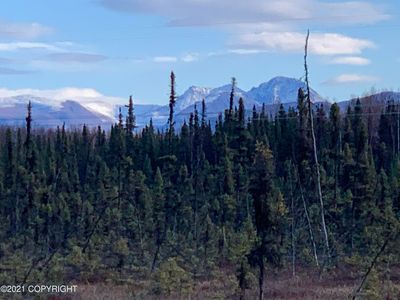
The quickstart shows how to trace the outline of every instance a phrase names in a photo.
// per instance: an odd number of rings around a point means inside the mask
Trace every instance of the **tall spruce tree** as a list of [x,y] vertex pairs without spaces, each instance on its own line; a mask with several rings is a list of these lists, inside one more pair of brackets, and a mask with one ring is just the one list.
[[232,119],[233,115],[234,101],[236,85],[237,84],[236,79],[234,76],[231,80],[231,90],[229,100],[229,106],[228,115],[229,119]]
[[174,133],[174,128],[175,124],[174,117],[174,111],[176,100],[176,90],[175,92],[176,78],[174,72],[171,72],[170,77],[170,86],[169,107],[169,114],[168,123],[169,127],[168,132],[168,137],[170,150],[171,150],[172,144],[172,140]]
[[264,295],[265,262],[275,265],[279,265],[282,257],[282,252],[281,244],[283,239],[284,231],[285,218],[287,211],[282,194],[276,186],[274,180],[274,176],[275,172],[274,167],[272,151],[265,144],[258,144],[256,148],[256,152],[252,170],[252,175],[250,183],[250,192],[253,198],[254,203],[255,221],[255,227],[257,231],[257,240],[250,257],[253,265],[257,266],[259,270],[258,280],[259,288],[259,299],[262,300]]
[[132,96],[130,96],[128,105],[126,107],[128,108],[128,112],[126,120],[126,129],[128,133],[132,133],[136,126],[133,103]]

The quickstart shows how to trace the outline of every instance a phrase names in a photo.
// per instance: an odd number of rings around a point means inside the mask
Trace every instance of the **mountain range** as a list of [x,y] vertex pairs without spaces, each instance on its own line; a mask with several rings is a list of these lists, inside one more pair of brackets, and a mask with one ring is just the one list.
[[[21,126],[25,123],[26,108],[27,102],[32,101],[34,125],[38,127],[55,127],[64,123],[68,128],[79,127],[85,124],[93,127],[99,125],[106,127],[113,124],[117,119],[120,108],[125,116],[127,109],[124,103],[107,103],[98,101],[89,103],[82,102],[72,99],[65,99],[65,101],[56,101],[52,99],[37,97],[30,95],[20,95],[12,97],[4,97],[0,97],[0,124],[5,125]],[[236,87],[234,105],[238,105],[239,98],[243,98],[246,110],[252,110],[255,106],[258,110],[264,105],[268,113],[274,114],[282,103],[285,107],[296,106],[298,88],[305,88],[305,83],[297,79],[279,76],[246,91]],[[229,105],[229,98],[232,86],[228,84],[223,86],[215,88],[192,86],[177,98],[175,106],[175,119],[177,126],[187,120],[196,107],[200,110],[202,99],[206,102],[207,117],[213,122]],[[154,125],[159,128],[166,126],[169,113],[169,105],[138,104],[134,106],[137,126],[141,128],[152,119]],[[400,100],[400,93],[384,92],[372,96],[366,97],[367,101],[385,102],[389,99]],[[330,103],[315,91],[311,89],[311,98],[314,103],[327,103],[326,107],[330,107]],[[344,109],[355,100],[340,101],[340,107]]]
[[20,126],[24,126],[27,109],[27,104],[30,100],[32,104],[33,123],[35,127],[53,127],[60,126],[64,124],[69,128],[80,127],[84,124],[92,126],[103,125],[110,125],[114,122],[114,118],[100,113],[85,107],[77,101],[71,100],[66,100],[62,102],[58,102],[50,99],[28,95],[17,96],[0,98],[0,125]]
[[[293,78],[283,77],[276,77],[249,90],[245,91],[238,87],[235,88],[234,106],[238,106],[239,99],[243,97],[246,110],[251,110],[255,107],[260,110],[263,104],[269,109],[271,113],[276,110],[276,106],[280,104],[296,103],[299,88],[305,88],[304,82]],[[177,98],[175,106],[175,120],[177,124],[182,124],[184,120],[188,120],[190,115],[194,110],[196,105],[200,110],[202,100],[205,100],[208,119],[212,121],[216,119],[220,113],[224,112],[225,109],[229,107],[229,101],[231,90],[231,83],[217,88],[209,88],[193,86],[189,87],[182,95]],[[152,118],[154,126],[163,127],[167,122],[169,111],[169,105],[148,107],[147,105],[136,105],[135,109],[138,127],[144,126]],[[315,91],[311,89],[311,97],[313,102],[323,102],[327,101]],[[127,109],[122,109],[125,114]]]

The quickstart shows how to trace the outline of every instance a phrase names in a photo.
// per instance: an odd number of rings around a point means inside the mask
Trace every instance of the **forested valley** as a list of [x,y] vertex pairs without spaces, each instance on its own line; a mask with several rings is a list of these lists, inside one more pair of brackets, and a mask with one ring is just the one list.
[[328,107],[309,103],[306,91],[298,90],[297,106],[286,110],[282,105],[277,115],[271,115],[264,110],[245,111],[243,98],[235,105],[235,85],[233,80],[230,105],[214,124],[207,117],[207,107],[204,101],[189,115],[186,122],[178,128],[174,123],[175,76],[171,73],[168,127],[157,129],[150,123],[142,129],[136,129],[133,99],[129,101],[128,114],[110,128],[91,128],[87,126],[73,130],[60,125],[57,129],[34,128],[35,106],[28,105],[25,128],[1,127],[0,132],[0,281],[18,284],[33,282],[60,283],[111,283],[116,286],[123,286],[130,298],[157,298],[230,299],[279,298],[270,285],[276,275],[285,273],[289,279],[281,294],[290,289],[290,279],[304,276],[306,269],[321,278],[352,277],[350,293],[365,279],[359,293],[369,299],[395,299],[399,296],[400,244],[399,238],[400,198],[400,174],[399,104],[389,99],[385,105],[372,111],[371,105],[358,101],[343,112],[336,103]]

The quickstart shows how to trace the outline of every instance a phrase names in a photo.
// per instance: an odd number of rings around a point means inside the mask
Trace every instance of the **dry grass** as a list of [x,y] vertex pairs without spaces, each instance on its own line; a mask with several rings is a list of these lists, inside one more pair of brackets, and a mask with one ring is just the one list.
[[[109,283],[79,284],[79,292],[71,297],[57,298],[47,298],[51,299],[113,300],[138,299],[189,299],[193,300],[208,299],[238,299],[238,295],[236,287],[235,275],[228,271],[215,278],[196,282],[190,294],[181,295],[177,294],[171,295],[155,295],[150,280],[138,282],[138,281],[126,283],[119,285]],[[265,299],[319,299],[323,300],[344,299],[349,299],[356,286],[359,284],[360,276],[351,270],[331,272],[330,274],[325,274],[321,279],[317,271],[313,270],[301,270],[294,279],[288,270],[277,273],[268,272],[265,284]],[[258,288],[255,284],[252,288],[246,291],[245,299],[257,299]],[[392,280],[397,290],[400,290],[399,274],[396,272],[392,278]],[[400,295],[393,295],[392,298],[386,298],[382,293],[382,299],[400,299]]]

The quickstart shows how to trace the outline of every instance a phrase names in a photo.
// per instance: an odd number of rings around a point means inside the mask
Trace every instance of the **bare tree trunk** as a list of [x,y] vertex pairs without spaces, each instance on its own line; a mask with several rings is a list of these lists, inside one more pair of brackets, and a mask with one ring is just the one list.
[[157,246],[157,248],[153,258],[153,260],[151,268],[151,274],[155,269],[155,267],[157,262],[158,256],[160,249],[161,244],[159,243]]
[[290,183],[291,203],[291,212],[292,216],[291,229],[291,236],[292,256],[292,276],[295,277],[296,275],[296,257],[295,238],[295,221],[294,202],[293,185],[293,181],[291,173],[291,163],[290,161],[289,168],[289,179]]
[[135,206],[135,209],[137,213],[138,224],[138,228],[140,240],[140,244],[141,254],[143,255],[144,250],[143,233],[141,223],[141,219],[138,211]]
[[397,155],[399,155],[400,153],[400,104],[398,104],[397,107]]
[[[369,267],[360,284],[353,294],[352,299],[352,300],[356,300],[357,296],[357,295],[362,289],[371,271],[375,265],[379,257],[385,250],[392,237],[393,236],[389,235],[383,244],[380,249],[376,254]],[[400,233],[398,231],[397,234],[392,238],[396,241]]]
[[319,198],[321,214],[322,228],[324,233],[326,250],[327,257],[329,258],[330,254],[330,250],[329,243],[328,234],[326,226],[324,204],[322,195],[321,182],[321,178],[319,165],[317,151],[316,139],[314,129],[312,110],[310,93],[310,89],[308,77],[308,67],[307,63],[308,45],[310,33],[307,30],[307,34],[305,46],[304,64],[305,70],[305,78],[307,90],[307,98],[309,114],[312,137],[314,157],[315,166],[316,166],[318,194]]
[[222,251],[223,251],[222,253],[224,254],[225,247],[227,243],[226,236],[225,225],[222,226],[223,242],[223,247]]
[[261,259],[259,263],[259,300],[263,300],[264,296],[264,292],[263,288],[264,284],[264,271],[265,273],[264,264],[264,260],[262,256]]
[[305,212],[305,215],[307,220],[310,237],[310,238],[312,245],[314,257],[316,264],[317,267],[319,267],[319,261],[317,252],[316,247],[315,241],[310,219],[306,202],[304,196],[303,189],[301,185],[300,178],[298,174],[295,169],[295,172],[298,182],[299,180],[301,198],[302,198],[303,207]]

